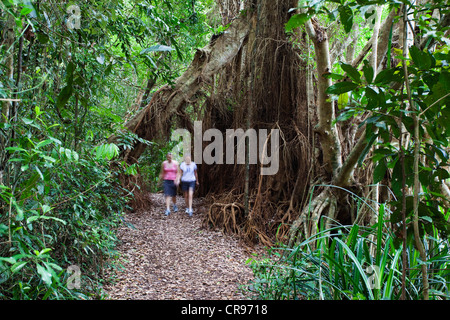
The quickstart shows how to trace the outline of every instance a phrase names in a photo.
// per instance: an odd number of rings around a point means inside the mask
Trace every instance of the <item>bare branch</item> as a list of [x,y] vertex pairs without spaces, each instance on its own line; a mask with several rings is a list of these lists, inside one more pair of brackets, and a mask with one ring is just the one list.
[[[397,13],[395,8],[391,10],[391,11],[381,27],[378,37],[380,38],[379,43],[387,43],[387,40],[389,37],[390,30],[394,19]],[[356,68],[360,65],[370,50],[371,50],[373,41],[374,41],[374,37],[372,37],[365,46],[356,58],[352,61],[352,66]],[[384,57],[387,47],[383,45],[383,49],[378,54],[378,63],[380,63],[380,56]]]
[[331,73],[331,65],[329,47],[329,43],[326,31],[322,28],[314,18],[306,22],[305,26],[308,34],[314,44],[317,69],[318,85],[317,89],[318,105],[318,116],[319,120],[317,130],[321,136],[321,141],[324,158],[323,159],[327,173],[333,175],[341,166],[341,150],[338,138],[336,125],[332,123],[335,118],[335,114],[332,102],[326,91],[332,84],[331,79],[323,75]]
[[350,152],[345,162],[344,162],[337,175],[335,176],[332,184],[344,187],[348,185],[352,177],[355,168],[359,158],[363,151],[366,147],[368,143],[366,137],[365,130],[360,137],[358,141]]

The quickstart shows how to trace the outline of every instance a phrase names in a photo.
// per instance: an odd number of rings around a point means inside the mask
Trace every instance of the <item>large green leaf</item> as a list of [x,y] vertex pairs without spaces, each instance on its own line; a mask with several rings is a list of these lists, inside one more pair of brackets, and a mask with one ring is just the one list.
[[45,268],[39,264],[37,264],[37,271],[41,276],[42,281],[46,284],[49,285],[51,285],[52,281],[52,276],[50,272]]
[[341,67],[353,81],[357,83],[361,83],[361,76],[358,70],[352,66],[348,64],[341,62],[340,65]]
[[[358,165],[361,166],[375,141],[376,141],[377,137],[377,135],[372,133],[367,134],[366,132],[367,136],[366,139],[368,140],[367,144],[363,151],[361,153],[358,159]],[[366,131],[367,132],[371,131],[367,128]]]
[[388,276],[386,280],[385,285],[383,289],[383,298],[386,299],[390,298],[394,289],[393,281],[395,276],[395,272],[398,271],[396,266],[402,251],[400,247],[396,252],[396,253],[393,260],[392,261]]
[[441,72],[439,77],[439,81],[443,86],[447,92],[447,95],[450,90],[450,73],[446,71],[442,71],[444,72]]
[[11,271],[14,273],[17,272],[24,267],[27,263],[26,261],[20,261],[16,263],[11,267]]
[[69,62],[67,66],[66,75],[66,79],[65,79],[68,84],[72,84],[74,72],[75,70],[75,64],[73,62]]
[[374,84],[381,85],[386,85],[391,83],[392,82],[396,82],[400,83],[404,81],[404,72],[402,66],[398,66],[393,68],[383,70],[378,73],[373,82]]
[[394,80],[394,75],[395,69],[391,68],[392,69],[386,69],[379,72],[374,81],[375,84],[387,84]]
[[366,87],[365,90],[365,95],[368,100],[367,101],[367,109],[371,110],[379,105],[380,105],[380,97],[378,93],[373,89],[369,87]]
[[375,184],[380,182],[384,177],[387,170],[387,168],[384,161],[382,159],[377,165],[374,170],[373,176],[373,183]]
[[73,90],[72,86],[70,86],[68,85],[63,88],[58,96],[56,104],[57,108],[60,109],[64,107],[66,105],[72,94]]
[[14,264],[16,263],[16,259],[13,257],[0,257],[0,261],[4,261],[10,263],[10,264]]
[[75,65],[71,62],[67,65],[66,74],[66,86],[62,89],[57,98],[56,107],[59,109],[63,108],[67,103],[71,96],[73,92],[73,76],[75,68]]
[[422,51],[413,45],[410,49],[410,54],[412,59],[414,63],[417,67],[418,68],[422,70],[426,70],[430,69],[432,64],[432,60],[429,53]]
[[368,84],[371,84],[374,79],[373,80],[374,74],[374,70],[372,66],[371,67],[367,60],[365,60],[364,63],[363,70],[364,76]]
[[357,88],[358,86],[358,84],[351,82],[343,81],[345,82],[340,82],[333,85],[328,88],[327,87],[326,93],[329,94],[334,94],[339,95],[353,90]]
[[107,159],[108,161],[112,159],[119,154],[119,150],[118,146],[112,143],[108,144],[104,144],[97,147],[96,147],[95,151],[96,153],[96,157],[98,160],[103,159]]
[[54,142],[53,140],[49,139],[39,142],[36,146],[36,149],[38,149],[50,144]]
[[349,99],[348,93],[344,93],[344,94],[339,95],[338,102],[338,108],[341,109],[345,108],[348,105]]
[[11,198],[11,202],[12,204],[15,208],[17,213],[16,216],[16,220],[18,221],[22,221],[24,218],[24,212],[22,208],[16,201],[14,198]]
[[36,33],[37,37],[38,41],[39,39],[40,44],[47,44],[48,40],[49,42],[50,37],[46,34],[42,32],[39,32],[39,31]]
[[344,27],[344,29],[348,34],[351,30],[353,25],[353,12],[351,8],[350,7],[341,5],[338,9],[340,17],[340,20]]
[[301,14],[296,14],[291,17],[287,23],[286,22],[285,29],[286,31],[290,31],[304,24],[310,18],[307,14],[303,13],[299,13]]

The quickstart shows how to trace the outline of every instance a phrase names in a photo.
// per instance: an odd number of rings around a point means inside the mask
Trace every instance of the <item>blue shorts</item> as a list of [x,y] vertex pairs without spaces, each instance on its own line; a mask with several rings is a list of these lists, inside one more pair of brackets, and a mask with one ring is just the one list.
[[176,196],[177,192],[177,187],[174,182],[173,180],[164,180],[163,187],[164,191],[164,195],[167,196]]
[[195,189],[196,181],[181,181],[182,191],[188,191],[190,189],[194,190]]

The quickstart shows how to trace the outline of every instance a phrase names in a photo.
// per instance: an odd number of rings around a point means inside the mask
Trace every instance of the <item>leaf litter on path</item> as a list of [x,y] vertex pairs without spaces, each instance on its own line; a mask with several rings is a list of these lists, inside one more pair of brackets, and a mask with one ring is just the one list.
[[167,217],[164,214],[165,207],[163,194],[148,194],[154,206],[146,211],[140,211],[127,214],[125,218],[126,222],[119,230],[118,235],[120,243],[117,249],[120,254],[120,263],[123,267],[119,269],[108,269],[105,276],[114,280],[107,280],[103,288],[109,299],[130,300],[176,300],[180,299],[195,300],[240,300],[249,298],[238,286],[246,284],[253,279],[253,272],[245,262],[253,255],[249,252],[257,249],[244,248],[236,237],[225,235],[220,231],[208,230],[202,227],[202,213],[204,209],[200,199],[194,199],[194,214],[191,218],[185,213],[184,198],[176,197],[179,211]]

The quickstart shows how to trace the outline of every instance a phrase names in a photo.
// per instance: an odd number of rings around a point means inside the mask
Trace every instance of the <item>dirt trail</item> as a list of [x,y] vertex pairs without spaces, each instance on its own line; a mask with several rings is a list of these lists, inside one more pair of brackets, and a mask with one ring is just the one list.
[[239,284],[244,284],[253,278],[252,270],[244,263],[251,255],[250,250],[243,247],[237,239],[222,234],[222,232],[203,229],[201,225],[203,209],[199,200],[194,200],[194,215],[190,218],[185,212],[184,200],[180,197],[176,198],[180,210],[167,217],[163,214],[164,210],[164,200],[162,194],[149,194],[154,205],[146,211],[127,214],[126,221],[132,224],[135,228],[124,226],[119,230],[119,238],[121,242],[118,248],[124,270],[108,271],[106,277],[112,276],[116,280],[104,286],[109,299],[156,300],[174,300],[178,299],[199,300],[232,300],[249,299],[239,289]]

